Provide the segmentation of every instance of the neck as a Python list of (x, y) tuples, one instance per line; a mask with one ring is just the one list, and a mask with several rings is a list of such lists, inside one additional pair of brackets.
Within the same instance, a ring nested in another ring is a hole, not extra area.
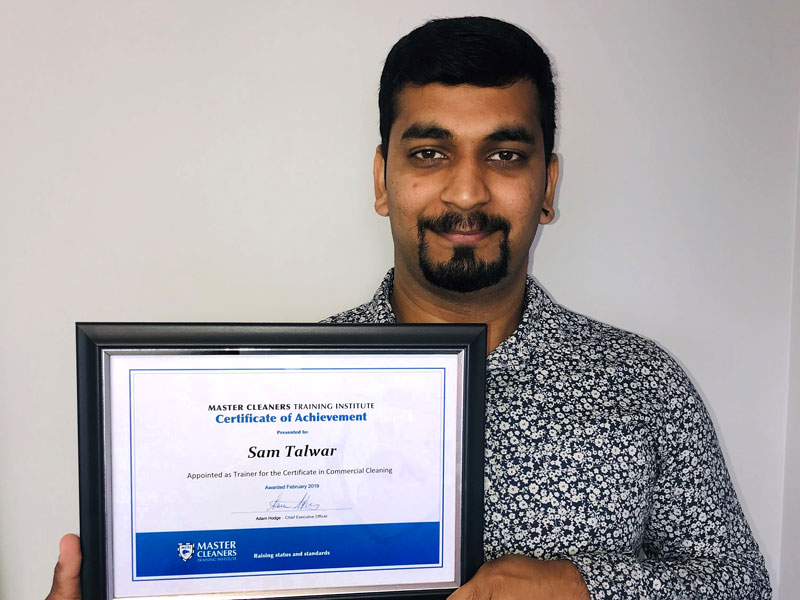
[(521, 269), (519, 273), (507, 276), (503, 281), (489, 288), (467, 293), (452, 292), (422, 285), (405, 270), (396, 266), (395, 270), (393, 291), (390, 299), (398, 323), (486, 323), (488, 327), (487, 338), (487, 353), (491, 352), (513, 333), (521, 321), (524, 305), (527, 268)]

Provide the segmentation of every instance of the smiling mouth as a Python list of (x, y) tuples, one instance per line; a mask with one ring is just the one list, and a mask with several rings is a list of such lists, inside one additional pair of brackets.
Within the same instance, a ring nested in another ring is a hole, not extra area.
[(454, 244), (461, 245), (468, 245), (477, 243), (487, 238), (496, 232), (498, 230), (478, 230), (466, 231), (459, 230), (455, 231), (436, 233), (440, 236)]
[(448, 243), (457, 246), (470, 246), (478, 244), (499, 232), (503, 233), (507, 239), (510, 228), (508, 221), (501, 217), (477, 210), (467, 214), (462, 214), (450, 212), (431, 218), (420, 217), (417, 224), (419, 243), (424, 245), (426, 231), (431, 233)]

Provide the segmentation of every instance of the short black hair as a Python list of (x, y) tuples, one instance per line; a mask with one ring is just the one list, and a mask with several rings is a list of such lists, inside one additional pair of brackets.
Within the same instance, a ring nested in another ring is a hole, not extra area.
[(386, 59), (380, 81), (379, 99), (381, 151), (386, 159), (390, 130), (396, 118), (396, 97), (405, 86), (438, 83), (449, 85), (467, 84), (484, 87), (504, 87), (525, 79), (531, 80), (538, 90), (539, 119), (543, 134), (545, 161), (549, 163), (554, 144), (556, 125), (556, 90), (550, 59), (530, 35), (515, 25), (497, 19), (479, 16), (431, 20), (407, 34), (392, 47)]

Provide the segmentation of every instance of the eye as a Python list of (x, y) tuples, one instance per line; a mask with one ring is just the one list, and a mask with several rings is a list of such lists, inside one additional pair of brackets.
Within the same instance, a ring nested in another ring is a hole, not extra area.
[(496, 152), (495, 152), (488, 157), (488, 161), (504, 162), (504, 163), (520, 161), (526, 158), (518, 152), (509, 150), (501, 150)]
[(433, 149), (423, 149), (411, 153), (411, 157), (424, 162), (431, 162), (437, 160), (445, 159), (447, 157), (442, 153)]

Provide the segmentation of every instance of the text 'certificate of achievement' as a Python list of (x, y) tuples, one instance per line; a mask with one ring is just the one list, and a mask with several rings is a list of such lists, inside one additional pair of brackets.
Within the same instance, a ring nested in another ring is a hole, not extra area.
[[(81, 406), (81, 479), (82, 530), (85, 560), (99, 559), (97, 583), (84, 591), (99, 598), (201, 597), (228, 598), (321, 597), (328, 595), (383, 596), (414, 592), (421, 597), (444, 597), (463, 583), (480, 561), (472, 542), (481, 532), (469, 532), (466, 520), (483, 498), (467, 489), (482, 485), (482, 466), (467, 483), (467, 474), (480, 460), (466, 451), (477, 445), (482, 455), (483, 398), (469, 413), (468, 387), (483, 387), (469, 378), (469, 366), (485, 356), (469, 356), (470, 345), (451, 344), (445, 334), (437, 349), (426, 326), (390, 327), (368, 326), (374, 335), (363, 341), (366, 329), (355, 326), (253, 326), (260, 336), (234, 334), (224, 350), (215, 349), (219, 325), (191, 326), (213, 330), (184, 339), (183, 348), (159, 347), (160, 336), (145, 344), (148, 325), (88, 325), (79, 326), (79, 394), (86, 405), (85, 390), (99, 390), (97, 436), (85, 430), (88, 406)], [(83, 459), (85, 438), (99, 439), (103, 445), (94, 452), (102, 456), (102, 523), (97, 526), (85, 499), (93, 466)], [(91, 343), (87, 354), (96, 356), (99, 379), (81, 382), (81, 348), (82, 327)], [(103, 337), (120, 337), (119, 327), (138, 343), (103, 343)], [(95, 532), (102, 548), (88, 548)], [(466, 430), (469, 421), (479, 422), (479, 432)], [(390, 337), (407, 336), (398, 349)], [(168, 331), (180, 342), (181, 331)], [(270, 337), (280, 342), (264, 348)], [(421, 328), (426, 334), (411, 343)], [(445, 326), (438, 333), (456, 333)], [(84, 520), (93, 519), (85, 533)]]

